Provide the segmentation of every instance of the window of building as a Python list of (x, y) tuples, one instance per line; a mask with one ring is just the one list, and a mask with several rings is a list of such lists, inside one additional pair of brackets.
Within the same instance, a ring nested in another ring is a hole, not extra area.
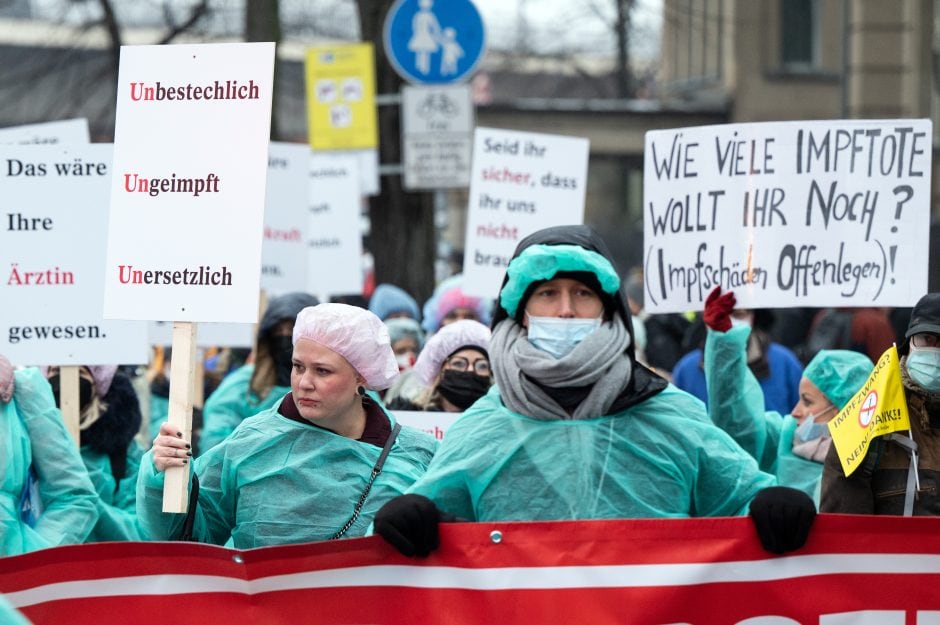
[(781, 63), (786, 68), (810, 68), (818, 65), (818, 52), (819, 48), (818, 35), (819, 9), (817, 0), (780, 0), (781, 18)]

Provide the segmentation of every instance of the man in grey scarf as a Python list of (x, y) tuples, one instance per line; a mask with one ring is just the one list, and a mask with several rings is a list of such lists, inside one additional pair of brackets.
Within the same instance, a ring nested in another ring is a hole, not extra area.
[(816, 512), (812, 501), (801, 492), (779, 488), (733, 440), (710, 421), (701, 402), (668, 383), (636, 361), (630, 316), (619, 278), (605, 245), (588, 226), (566, 226), (542, 230), (521, 241), (509, 265), (494, 318), (490, 354), (496, 385), (451, 427), (425, 475), (410, 488), (408, 493), (387, 503), (375, 518), (375, 530), (406, 555), (426, 555), (437, 546), (439, 520), (493, 521), (728, 516), (743, 514), (750, 508), (764, 546), (777, 553), (794, 549), (803, 545)]

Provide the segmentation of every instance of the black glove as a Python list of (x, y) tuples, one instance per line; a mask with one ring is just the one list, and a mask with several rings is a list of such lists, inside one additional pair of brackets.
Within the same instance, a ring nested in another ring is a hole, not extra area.
[(776, 486), (760, 490), (750, 505), (750, 515), (753, 520), (762, 545), (769, 552), (780, 554), (798, 549), (804, 545), (816, 515), (816, 507), (811, 498), (802, 491), (788, 487)]
[(414, 494), (405, 494), (392, 499), (382, 506), (374, 518), (374, 530), (404, 555), (426, 557), (439, 546), (438, 524), (441, 520), (441, 513), (432, 501), (426, 497)]

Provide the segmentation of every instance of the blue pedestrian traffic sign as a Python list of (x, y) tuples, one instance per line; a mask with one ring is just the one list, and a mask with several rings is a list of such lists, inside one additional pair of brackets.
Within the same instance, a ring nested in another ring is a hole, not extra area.
[(384, 47), (391, 64), (397, 73), (408, 82), (420, 84), (443, 84), (464, 81), (470, 76), (482, 59), (485, 48), (485, 32), (481, 15), (471, 0), (396, 0), (389, 11), (384, 24)]

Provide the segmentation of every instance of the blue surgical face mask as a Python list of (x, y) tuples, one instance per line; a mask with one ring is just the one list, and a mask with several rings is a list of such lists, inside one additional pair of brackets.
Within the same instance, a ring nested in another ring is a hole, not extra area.
[(917, 347), (911, 346), (911, 350), (906, 360), (906, 367), (913, 381), (928, 391), (933, 393), (940, 392), (940, 348), (934, 347)]
[(579, 318), (536, 317), (526, 314), (528, 321), (528, 340), (537, 348), (550, 354), (556, 358), (562, 358), (572, 351), (581, 341), (599, 327), (601, 323), (601, 318), (584, 319)]
[(828, 422), (816, 423), (815, 419), (836, 407), (832, 405), (822, 411), (817, 416), (811, 413), (807, 415), (804, 420), (800, 423), (796, 429), (796, 435), (801, 441), (806, 442), (817, 439), (828, 433)]

